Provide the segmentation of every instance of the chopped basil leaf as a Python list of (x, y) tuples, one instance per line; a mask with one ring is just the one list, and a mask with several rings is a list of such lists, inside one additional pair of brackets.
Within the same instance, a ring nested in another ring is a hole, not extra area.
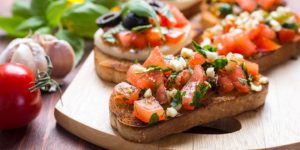
[(139, 62), (136, 58), (134, 61), (134, 64), (139, 64)]
[(284, 28), (296, 30), (298, 29), (298, 25), (295, 23), (283, 23), (282, 27)]
[(130, 30), (133, 32), (141, 32), (152, 27), (152, 25), (150, 24), (148, 25), (143, 25), (134, 27)]
[(189, 68), (189, 72), (191, 76), (192, 75), (194, 71), (193, 70), (190, 66)]
[(185, 90), (184, 92), (182, 92), (179, 90), (178, 90), (175, 95), (173, 101), (171, 102), (171, 106), (174, 107), (179, 106), (177, 105), (182, 104), (182, 97), (186, 95), (186, 94)]
[(246, 84), (247, 80), (242, 78), (238, 78), (238, 80), (244, 87)]
[(220, 59), (216, 59), (214, 62), (214, 67), (217, 69), (221, 69), (225, 67), (228, 63), (228, 60), (227, 59), (219, 58)]
[(161, 14), (166, 17), (169, 19), (167, 20), (171, 20), (170, 21), (175, 23), (176, 21), (175, 17), (174, 16), (170, 10), (169, 5), (164, 5), (166, 6), (161, 9)]
[(201, 106), (200, 101), (200, 99), (204, 97), (206, 93), (209, 88), (209, 86), (205, 84), (199, 84), (197, 87), (193, 97), (192, 102), (190, 105), (197, 107), (200, 107)]
[(157, 123), (159, 120), (159, 115), (158, 117), (157, 113), (153, 113), (155, 114), (152, 114), (148, 124), (151, 125)]
[(211, 45), (207, 45), (203, 46), (203, 48), (211, 52), (217, 52), (217, 48), (215, 46)]
[(157, 66), (149, 66), (146, 70), (145, 72), (149, 72), (157, 70), (161, 70), (162, 72), (166, 72), (172, 70), (172, 69), (168, 67), (169, 68), (164, 68)]
[(197, 43), (194, 41), (193, 40), (192, 45), (193, 49), (198, 52), (205, 56), (206, 56), (206, 52), (207, 50), (202, 47)]
[(171, 72), (171, 76), (170, 74), (168, 81), (169, 79), (168, 86), (168, 87), (172, 87), (175, 83), (175, 80), (177, 76), (177, 72), (173, 72), (172, 74)]
[(123, 24), (120, 24), (110, 29), (101, 36), (105, 39), (104, 40), (110, 43), (114, 44), (116, 41), (115, 37), (113, 35), (117, 33), (125, 30), (125, 28), (121, 25)]
[(247, 79), (247, 83), (250, 87), (251, 85), (253, 80), (253, 76), (251, 74), (249, 75), (247, 71), (247, 69), (245, 63), (245, 62), (241, 64), (241, 65), (243, 72)]
[(250, 74), (247, 79), (247, 82), (250, 87), (253, 80), (253, 76)]

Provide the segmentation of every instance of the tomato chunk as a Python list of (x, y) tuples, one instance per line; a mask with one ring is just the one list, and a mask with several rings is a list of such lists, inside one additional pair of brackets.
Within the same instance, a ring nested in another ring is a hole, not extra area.
[(148, 73), (142, 71), (147, 70), (142, 65), (138, 64), (133, 64), (129, 69), (127, 73), (127, 81), (133, 85), (134, 86), (143, 89), (147, 89), (151, 87), (152, 87), (153, 82), (150, 81), (148, 77)]
[(137, 34), (133, 34), (131, 38), (131, 42), (133, 46), (134, 47), (136, 48), (143, 49), (147, 47), (147, 41), (145, 35), (144, 35), (140, 33), (135, 33)]
[(134, 101), (138, 100), (140, 91), (141, 90), (125, 82), (122, 82), (118, 84), (114, 87), (112, 95), (116, 98), (116, 99), (121, 100), (129, 104), (133, 104)]
[(257, 0), (259, 5), (264, 9), (267, 10), (269, 10), (276, 4), (278, 0)]
[(206, 75), (204, 70), (201, 65), (196, 65), (195, 67), (192, 75), (190, 81), (196, 81), (202, 83), (206, 80)]
[(255, 43), (256, 45), (258, 50), (263, 52), (267, 52), (276, 50), (280, 48), (281, 46), (278, 44), (269, 39), (264, 37), (261, 37), (257, 39), (256, 38)]
[(219, 72), (218, 75), (218, 86), (220, 91), (223, 92), (227, 93), (233, 91), (234, 87), (233, 83), (232, 82), (227, 73), (223, 72)]
[(166, 35), (166, 39), (168, 44), (177, 44), (182, 38), (184, 34), (184, 33), (183, 31), (178, 29), (173, 29), (175, 30), (170, 30)]
[(156, 121), (161, 121), (166, 119), (165, 113), (163, 107), (156, 101), (154, 97), (149, 97), (151, 98), (147, 98), (140, 100), (134, 102), (134, 108), (133, 113), (135, 116), (137, 118), (143, 122), (145, 123), (149, 123), (152, 115), (153, 116), (155, 113), (158, 117), (158, 120)]
[(175, 27), (183, 27), (189, 23), (187, 22), (189, 22), (186, 18), (180, 11), (181, 10), (179, 10), (173, 5), (169, 5), (170, 9), (170, 11), (171, 11), (173, 15), (176, 20), (176, 24)]
[(257, 2), (254, 0), (236, 0), (236, 1), (242, 9), (246, 11), (251, 12), (255, 10), (257, 6)]
[(239, 34), (234, 37), (235, 39), (235, 44), (234, 51), (231, 52), (238, 53), (239, 53), (246, 56), (251, 56), (258, 51), (256, 51), (256, 46), (249, 38), (246, 34), (242, 33), (240, 34)]
[(259, 75), (259, 68), (258, 64), (257, 64), (253, 62), (247, 61), (245, 59), (245, 63), (247, 71), (247, 72), (253, 76), (255, 76)]
[(279, 31), (279, 40), (284, 43), (288, 42), (293, 41), (296, 36), (296, 34), (294, 30), (292, 29), (283, 29)]
[(196, 53), (192, 56), (191, 57), (189, 61), (189, 65), (193, 68), (197, 65), (201, 65), (205, 63), (206, 61), (205, 57), (201, 54), (197, 53)]
[(190, 110), (194, 110), (195, 108), (196, 107), (192, 105), (193, 99), (194, 94), (199, 83), (200, 82), (190, 82), (186, 85), (185, 85), (181, 91), (184, 92), (185, 92), (185, 94), (182, 98), (182, 106), (185, 108), (183, 109)]
[(155, 47), (151, 52), (150, 55), (144, 63), (143, 66), (146, 67), (152, 66), (167, 67), (167, 63), (166, 65), (163, 54), (161, 53), (159, 47)]
[(164, 17), (161, 13), (159, 16), (160, 18), (160, 22), (161, 26), (169, 28), (173, 28), (176, 24), (176, 20), (174, 21), (172, 21), (165, 16)]
[(246, 77), (241, 67), (237, 67), (237, 68), (233, 70), (230, 72), (229, 73), (229, 77), (231, 80), (234, 86), (239, 92), (244, 93), (248, 93), (249, 91), (249, 86), (248, 86)]
[(133, 36), (132, 32), (128, 31), (124, 31), (117, 33), (117, 34), (116, 36), (118, 40), (119, 41), (121, 46), (125, 48), (129, 48), (131, 46), (132, 36)]
[(146, 36), (146, 38), (148, 42), (151, 47), (159, 46), (163, 44), (163, 41), (160, 33), (158, 29), (154, 28), (152, 28), (150, 29), (145, 32)]
[(181, 89), (185, 84), (186, 86), (186, 84), (189, 80), (191, 76), (191, 74), (189, 70), (186, 69), (184, 70), (177, 75), (175, 81), (175, 88), (177, 89)]

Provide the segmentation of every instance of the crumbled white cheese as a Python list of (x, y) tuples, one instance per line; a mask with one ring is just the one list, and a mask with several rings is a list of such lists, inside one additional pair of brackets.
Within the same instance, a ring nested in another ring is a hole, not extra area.
[(210, 29), (212, 33), (216, 34), (217, 35), (224, 33), (223, 32), (223, 27), (220, 25), (216, 25)]
[(208, 69), (207, 67), (206, 73), (208, 77), (214, 78), (215, 76), (215, 72), (213, 67), (209, 67)]
[(191, 49), (187, 48), (182, 48), (181, 52), (181, 56), (185, 58), (187, 58), (191, 57), (194, 53), (195, 52)]
[(273, 19), (271, 19), (270, 22), (270, 24), (273, 30), (278, 31), (280, 31), (282, 28), (279, 22)]
[(230, 14), (228, 15), (227, 15), (225, 19), (227, 20), (225, 21), (235, 21), (236, 18), (237, 17), (231, 14)]
[(258, 11), (253, 11), (255, 12), (251, 13), (251, 17), (252, 17), (259, 21), (264, 21), (264, 12), (261, 10), (256, 10)]
[(269, 80), (268, 79), (267, 77), (262, 76), (261, 78), (260, 76), (259, 82), (262, 84), (267, 84)]
[(276, 11), (277, 12), (280, 14), (285, 14), (291, 12), (291, 9), (289, 7), (285, 7), (281, 6), (277, 8)]
[(183, 64), (181, 61), (174, 59), (170, 61), (170, 65), (172, 66), (170, 66), (174, 71), (178, 72), (184, 69), (184, 68), (186, 64)]
[(296, 21), (296, 20), (295, 16), (293, 16), (289, 17), (289, 18), (285, 20), (285, 23), (295, 23)]
[(184, 69), (187, 65), (187, 64), (184, 58), (183, 57), (179, 57), (178, 59), (181, 63)]
[(250, 19), (249, 21), (244, 24), (244, 28), (247, 30), (250, 30), (256, 28), (259, 24), (259, 20), (255, 19)]
[(233, 13), (236, 14), (240, 14), (242, 11), (243, 10), (239, 7), (235, 5), (233, 7)]
[(175, 88), (171, 90), (166, 90), (166, 92), (168, 100), (169, 100), (173, 99), (177, 92), (177, 90)]
[(135, 73), (142, 73), (147, 71), (147, 69), (141, 66), (142, 67), (136, 67), (135, 69)]
[(152, 92), (151, 89), (147, 89), (144, 94), (144, 97), (147, 98), (151, 97), (152, 96)]
[(218, 58), (218, 54), (216, 52), (212, 52), (208, 51), (205, 53), (208, 60), (212, 62), (216, 60)]
[(211, 40), (208, 38), (204, 38), (204, 39), (201, 43), (200, 45), (202, 46), (209, 45), (211, 44)]
[(172, 107), (169, 107), (168, 109), (167, 107), (166, 114), (168, 117), (175, 117), (178, 113), (176, 109)]
[(250, 85), (251, 90), (256, 91), (254, 92), (258, 92), (262, 91), (262, 85), (258, 85), (258, 86), (253, 84), (252, 82)]
[(236, 53), (231, 53), (231, 52), (227, 54), (226, 57), (228, 60), (243, 60), (243, 55)]

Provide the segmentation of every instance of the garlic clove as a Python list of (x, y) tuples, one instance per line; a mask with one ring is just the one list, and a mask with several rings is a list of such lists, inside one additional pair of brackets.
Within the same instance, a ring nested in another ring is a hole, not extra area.
[(18, 63), (23, 64), (30, 68), (33, 72), (36, 72), (37, 70), (34, 60), (34, 58), (31, 52), (30, 47), (28, 47), (28, 46), (24, 44), (20, 44), (19, 46), (14, 52), (11, 58), (10, 62), (13, 63)]

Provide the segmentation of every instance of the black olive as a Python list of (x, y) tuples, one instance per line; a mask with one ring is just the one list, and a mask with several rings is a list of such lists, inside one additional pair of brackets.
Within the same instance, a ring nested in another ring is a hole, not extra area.
[(128, 29), (130, 30), (134, 27), (144, 25), (148, 25), (149, 23), (149, 22), (147, 17), (142, 17), (138, 16), (133, 13), (129, 12), (129, 14), (128, 12), (123, 20), (123, 26)]
[(105, 27), (109, 27), (114, 26), (120, 23), (121, 21), (121, 13), (119, 12), (111, 12), (109, 13), (108, 13), (104, 15), (103, 15), (96, 20), (96, 24), (100, 27), (102, 28)]
[(226, 3), (222, 4), (219, 8), (220, 14), (221, 17), (225, 17), (229, 14), (232, 14), (233, 13), (233, 9), (231, 5)]
[(166, 5), (162, 2), (157, 0), (149, 0), (147, 1), (150, 6), (152, 6), (152, 7), (156, 12), (160, 12), (160, 10)]

